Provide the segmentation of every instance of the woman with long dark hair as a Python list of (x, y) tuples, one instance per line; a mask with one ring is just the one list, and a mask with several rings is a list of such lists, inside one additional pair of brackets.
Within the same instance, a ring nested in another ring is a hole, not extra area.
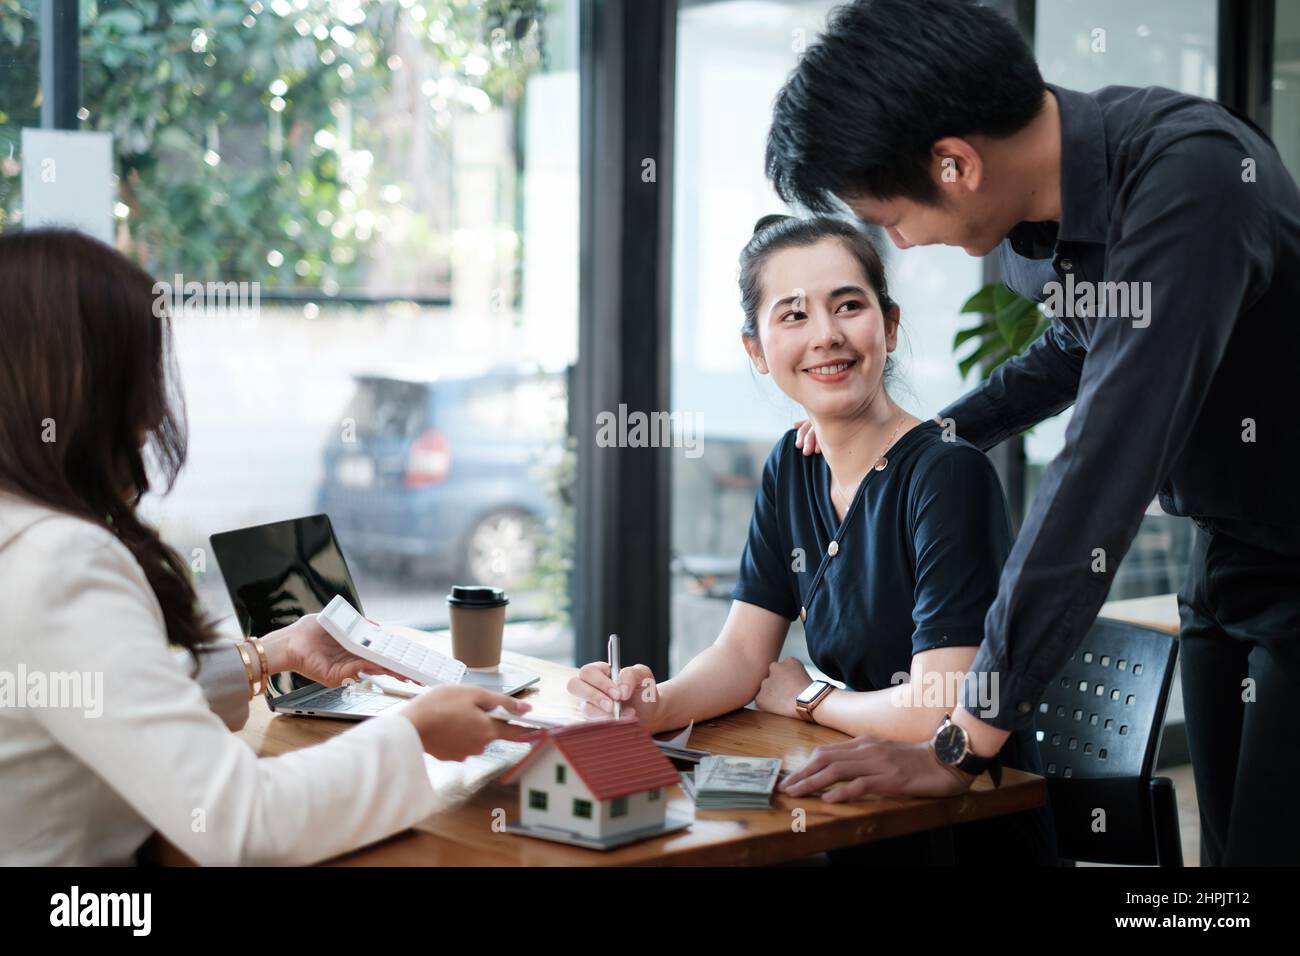
[[(341, 853), (405, 829), (438, 808), (422, 755), (456, 760), (480, 751), (507, 726), (485, 715), (498, 704), (520, 714), (528, 705), (469, 686), (438, 687), (318, 746), (263, 760), (229, 730), (248, 716), (231, 697), (230, 675), (250, 696), (274, 673), (292, 669), (333, 686), (372, 666), (342, 651), (311, 616), (239, 648), (216, 643), (212, 625), (202, 617), (184, 562), (137, 513), (153, 472), (170, 487), (185, 460), (186, 432), (170, 344), (170, 321), (154, 316), (154, 280), (107, 245), (71, 231), (35, 230), (0, 236), (0, 721), (0, 863), (126, 864), (155, 830), (199, 863), (307, 863)], [(183, 650), (187, 665), (179, 668), (168, 644)]]

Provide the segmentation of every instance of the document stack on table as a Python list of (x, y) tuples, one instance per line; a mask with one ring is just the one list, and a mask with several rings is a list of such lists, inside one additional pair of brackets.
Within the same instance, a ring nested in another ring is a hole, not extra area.
[(761, 809), (770, 807), (772, 795), (779, 776), (782, 761), (778, 758), (768, 758), (741, 756), (710, 755), (702, 758), (695, 771), (682, 773), (682, 789), (692, 800), (698, 809)]

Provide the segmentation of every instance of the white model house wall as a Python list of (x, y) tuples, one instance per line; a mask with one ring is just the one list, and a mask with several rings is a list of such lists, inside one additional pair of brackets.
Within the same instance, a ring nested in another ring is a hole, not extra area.
[[(660, 788), (657, 800), (650, 800), (651, 790), (627, 796), (627, 814), (617, 817), (612, 817), (612, 803), (596, 800), (576, 772), (554, 745), (550, 744), (534, 758), (532, 766), (526, 769), (520, 781), (521, 822), (526, 826), (540, 826), (564, 830), (591, 837), (601, 837), (662, 823), (665, 813), (666, 793)], [(574, 816), (574, 799), (587, 800), (592, 804), (591, 819)], [(546, 810), (541, 810), (533, 806), (533, 792), (546, 793)], [(557, 767), (564, 767), (564, 783), (557, 782)]]

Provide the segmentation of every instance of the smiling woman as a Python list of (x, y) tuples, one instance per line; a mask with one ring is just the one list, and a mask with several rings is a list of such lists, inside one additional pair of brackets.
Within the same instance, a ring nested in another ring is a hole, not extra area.
[[(847, 221), (772, 216), (761, 219), (741, 255), (742, 342), (755, 368), (806, 410), (816, 427), (822, 455), (801, 454), (792, 428), (775, 444), (762, 470), (730, 612), (715, 642), (662, 685), (645, 665), (633, 664), (611, 679), (607, 663), (588, 663), (568, 686), (589, 714), (608, 713), (616, 701), (653, 731), (682, 727), (749, 704), (774, 714), (822, 724), (850, 735), (908, 742), (925, 749), (928, 772), (956, 787), (959, 781), (925, 745), (951, 710), (983, 634), (983, 623), (1012, 540), (1005, 499), (990, 461), (973, 446), (910, 414), (891, 398), (885, 381), (901, 313), (888, 294), (883, 265), (873, 245)], [(1044, 864), (1056, 859), (1051, 813), (1045, 809), (856, 849), (838, 859), (856, 863)], [(860, 797), (859, 784), (831, 776), (820, 751), (781, 786), (790, 795), (817, 794), (832, 802)], [(1032, 772), (1039, 768), (1033, 725), (1007, 739), (1003, 764)], [(837, 684), (814, 680), (796, 657), (780, 658), (792, 621), (801, 620), (812, 662)]]
[[(747, 343), (759, 341), (759, 321), (798, 319), (807, 315), (809, 291), (804, 285), (789, 285), (787, 294), (764, 308), (762, 275), (765, 263), (777, 249), (796, 248), (804, 250), (812, 261), (825, 261), (816, 247), (825, 242), (831, 256), (854, 258), (870, 290), (856, 283), (835, 285), (825, 297), (835, 303), (836, 314), (860, 315), (874, 296), (876, 310), (883, 318), (889, 334), (896, 337), (900, 314), (888, 293), (883, 262), (868, 239), (847, 222), (828, 218), (804, 220), (784, 215), (768, 215), (758, 220), (753, 236), (742, 254), (740, 275), (741, 303), (745, 317), (741, 332)], [(888, 382), (893, 372), (892, 358), (884, 357), (883, 379)], [(773, 286), (776, 290), (785, 288), (777, 278)], [(850, 365), (858, 360), (849, 358)]]

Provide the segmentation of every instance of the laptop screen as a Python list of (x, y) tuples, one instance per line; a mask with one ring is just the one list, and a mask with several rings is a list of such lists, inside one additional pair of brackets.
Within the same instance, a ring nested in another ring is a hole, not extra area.
[(327, 515), (321, 514), (213, 534), (209, 539), (244, 635), (261, 636), (292, 623), (303, 615), (318, 612), (336, 595), (341, 595), (360, 611), (362, 606)]

